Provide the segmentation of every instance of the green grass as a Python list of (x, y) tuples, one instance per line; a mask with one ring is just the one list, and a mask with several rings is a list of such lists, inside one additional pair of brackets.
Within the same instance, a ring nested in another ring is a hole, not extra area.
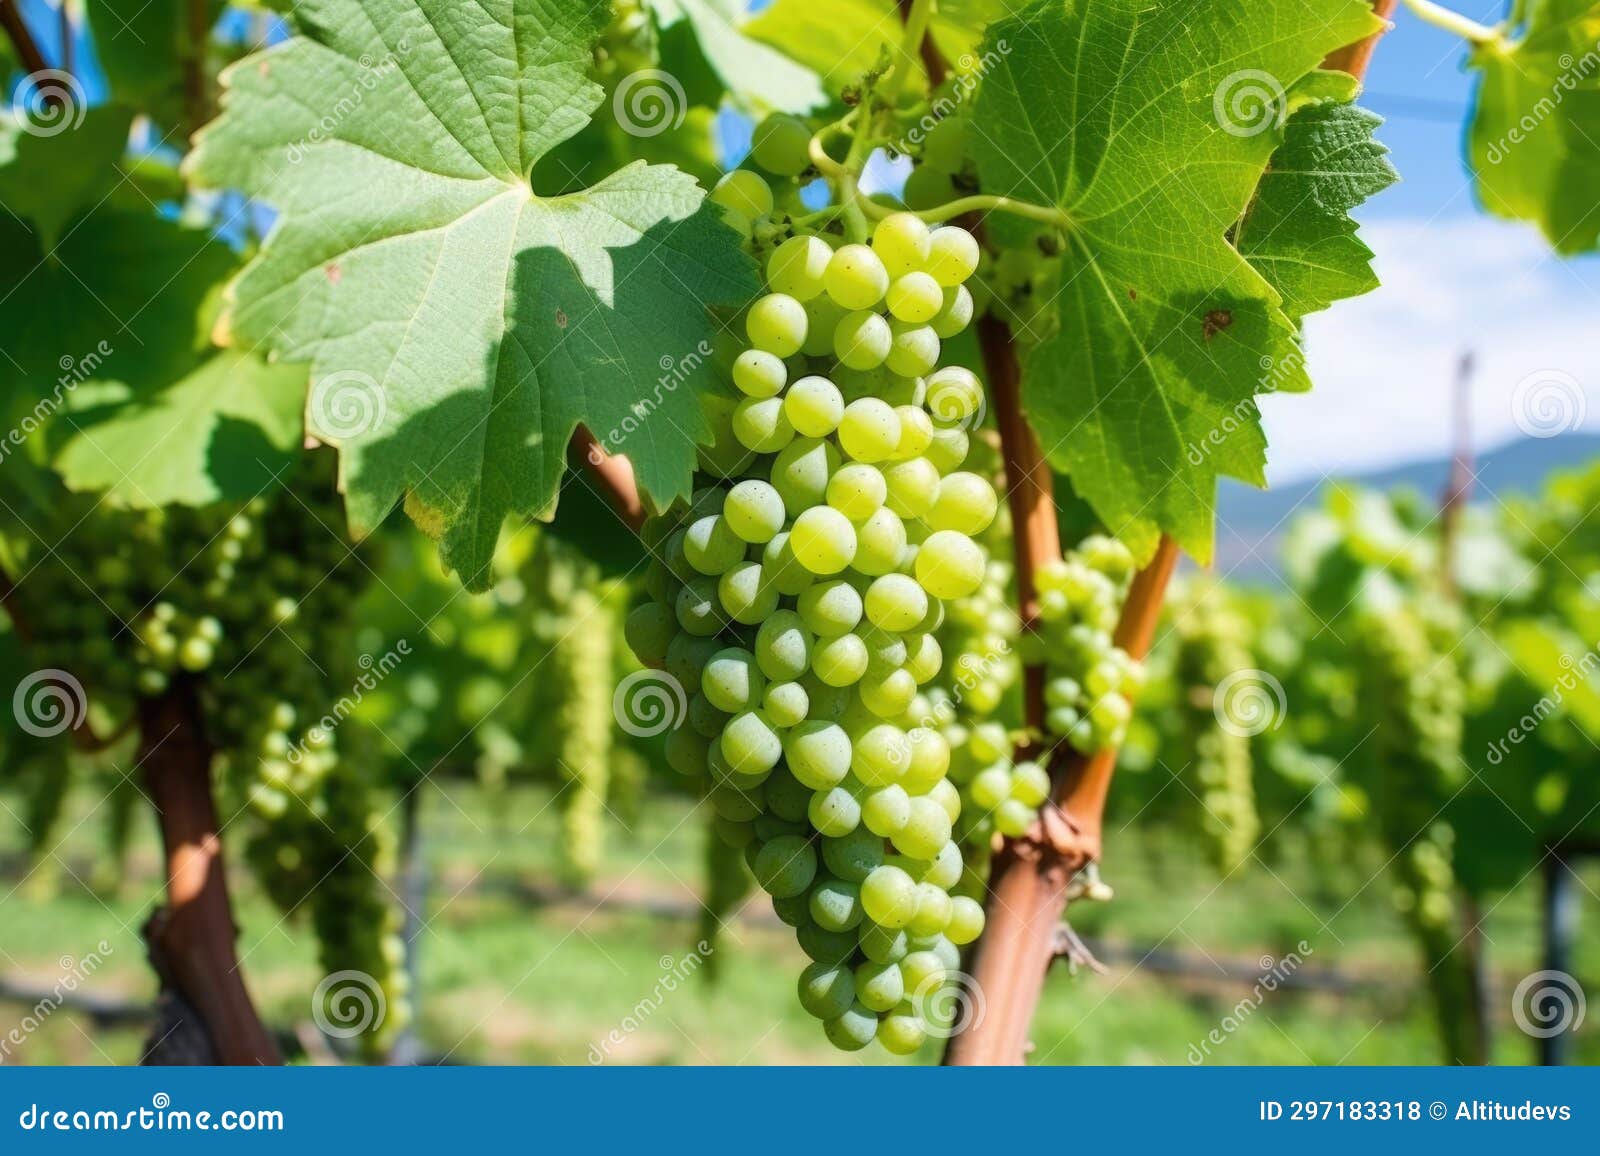
[[(835, 1053), (793, 999), (793, 980), (805, 961), (786, 928), (772, 925), (757, 897), (715, 950), (718, 982), (693, 972), (694, 920), (642, 910), (642, 902), (693, 904), (698, 886), (702, 823), (680, 798), (650, 798), (636, 830), (610, 829), (603, 871), (585, 896), (542, 907), (528, 904), (512, 884), (549, 889), (559, 870), (559, 817), (546, 792), (528, 787), (490, 798), (475, 786), (452, 783), (426, 789), (423, 809), (431, 883), (426, 928), (419, 942), (422, 1039), (453, 1062), (586, 1064), (614, 1029), (621, 1042), (605, 1046), (605, 1062), (681, 1064), (876, 1063), (890, 1060), (875, 1049), (854, 1057)], [(1435, 1063), (1438, 1047), (1409, 941), (1391, 909), (1382, 877), (1357, 892), (1366, 869), (1343, 871), (1353, 882), (1334, 885), (1311, 865), (1288, 863), (1243, 870), (1224, 880), (1197, 858), (1146, 843), (1134, 832), (1113, 832), (1106, 875), (1118, 891), (1114, 903), (1074, 907), (1077, 928), (1118, 948), (1105, 976), (1054, 969), (1034, 1026), (1034, 1062), (1184, 1064), (1224, 1017), (1243, 1012), (1206, 1063)], [(155, 835), (146, 822), (117, 892), (100, 895), (87, 885), (99, 834), (90, 800), (74, 799), (57, 854), (40, 873), (0, 877), (0, 975), (48, 986), (61, 977), (64, 955), (79, 959), (106, 941), (106, 962), (83, 989), (148, 1001), (153, 989), (138, 929), (160, 895)], [(310, 930), (274, 909), (238, 866), (231, 875), (241, 926), (240, 947), (252, 992), (273, 1025), (305, 1027), (318, 971)], [(1529, 1063), (1533, 1045), (1510, 1021), (1510, 990), (1538, 961), (1537, 890), (1532, 880), (1494, 906), (1489, 919), (1499, 1062)], [(130, 1063), (138, 1058), (140, 1032), (101, 1029), (79, 1014), (51, 1014), (6, 1063)], [(1221, 964), (1248, 969), (1263, 955), (1279, 959), (1303, 939), (1310, 949), (1304, 968), (1335, 968), (1372, 985), (1338, 994), (1278, 990), (1240, 1009), (1251, 989), (1205, 974)], [(1159, 975), (1126, 954), (1153, 946), (1199, 962), (1197, 975)], [(1589, 904), (1579, 959), (1592, 970), (1600, 956), (1600, 905)], [(0, 811), (0, 855), (17, 854), (25, 842), (13, 808)], [(1591, 1021), (1579, 1035), (1580, 1059), (1600, 1062), (1600, 1033)], [(0, 1040), (27, 1010), (0, 1002)], [(1600, 872), (1590, 869), (1584, 884), (1600, 893)]]

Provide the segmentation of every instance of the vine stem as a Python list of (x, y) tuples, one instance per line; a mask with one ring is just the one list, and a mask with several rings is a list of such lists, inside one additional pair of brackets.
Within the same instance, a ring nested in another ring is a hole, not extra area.
[(1493, 43), (1501, 38), (1500, 30), (1480, 23), (1430, 0), (1405, 0), (1406, 7), (1421, 20), (1460, 37), (1475, 45)]
[[(261, 1020), (246, 989), (235, 948), (236, 929), (224, 873), (221, 840), (211, 780), (213, 751), (202, 734), (199, 705), (192, 684), (180, 680), (160, 697), (141, 701), (139, 761), (147, 790), (159, 816), (166, 865), (166, 904), (146, 922), (145, 936), (152, 963), (166, 988), (175, 989), (183, 1006), (196, 1010), (217, 1062), (229, 1065), (282, 1064), (280, 1051)], [(159, 1054), (161, 1040), (153, 1040), (146, 1054)]]
[[(27, 72), (36, 73), (50, 68), (14, 0), (0, 0), (0, 22), (16, 50), (18, 56)], [(60, 99), (53, 91), (45, 96), (52, 103)]]
[[(1053, 792), (1032, 832), (1003, 843), (991, 866), (986, 930), (976, 943), (964, 981), (970, 995), (966, 1005), (985, 1008), (984, 1016), (972, 1016), (949, 1041), (943, 1062), (952, 1066), (1022, 1064), (1027, 1051), (1029, 1031), (1054, 954), (1055, 931), (1067, 911), (1069, 885), (1079, 870), (1100, 857), (1104, 807), (1119, 754), (1114, 748), (1083, 758), (1063, 743), (1050, 753)], [(1012, 512), (1020, 616), (1026, 631), (1036, 626), (1038, 606), (1032, 571), (1042, 562), (1061, 555), (1049, 470), (1024, 416), (1020, 398), (1020, 370), (1011, 333), (1003, 322), (990, 318), (981, 323), (979, 336), (1000, 431)], [(1179, 555), (1175, 541), (1163, 535), (1152, 561), (1135, 576), (1114, 639), (1133, 658), (1143, 658), (1153, 642), (1164, 596)], [(1362, 78), (1370, 61), (1376, 36), (1332, 54), (1323, 64)], [(1025, 720), (1031, 730), (1041, 731), (1043, 668), (1024, 667)], [(1387, 18), (1396, 0), (1373, 0), (1377, 15)]]
[(892, 106), (904, 85), (905, 79), (911, 70), (910, 63), (926, 50), (928, 29), (932, 14), (933, 0), (911, 0), (909, 6), (902, 3), (899, 7), (904, 26), (904, 31), (892, 71), (887, 80), (881, 95), (884, 101)]
[(646, 519), (646, 511), (637, 485), (633, 467), (626, 457), (607, 453), (587, 426), (580, 424), (575, 431), (570, 445), (573, 453), (581, 456), (585, 468), (622, 520), (636, 533), (642, 530)]

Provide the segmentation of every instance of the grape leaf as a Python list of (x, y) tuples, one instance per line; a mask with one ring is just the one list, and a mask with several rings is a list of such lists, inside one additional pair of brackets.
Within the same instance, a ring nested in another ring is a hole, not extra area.
[(70, 412), (66, 420), (75, 430), (54, 458), (54, 466), (70, 489), (101, 491), (114, 503), (141, 508), (171, 504), (202, 505), (216, 501), (243, 501), (260, 494), (298, 453), (301, 445), (306, 373), (303, 366), (268, 366), (259, 355), (226, 349), (202, 361), (193, 371), (150, 397), (123, 396), (118, 404), (102, 404), (83, 412)]
[(1048, 456), (1112, 528), (1143, 553), (1163, 530), (1203, 561), (1211, 556), (1216, 477), (1221, 473), (1264, 485), (1265, 444), (1253, 396), (1266, 388), (1304, 388), (1295, 326), (1270, 283), (1229, 244), (1228, 234), (1243, 215), (1279, 142), (1288, 93), (1332, 50), (1375, 31), (1379, 24), (1363, 0), (1255, 0), (1199, 7), (1170, 0), (1043, 0), (991, 26), (986, 49), (994, 55), (974, 112), (973, 145), (985, 191), (1059, 207), (1067, 218), (1057, 334), (1044, 339), (1027, 357), (1023, 400)]
[[(598, 0), (495, 0), (470, 8), (443, 0), (309, 0), (295, 9), (300, 35), (226, 70), (224, 113), (200, 134), (190, 160), (193, 176), (207, 185), (238, 188), (275, 206), (281, 215), (266, 245), (234, 284), (224, 333), (230, 340), (264, 344), (285, 360), (312, 362), (308, 431), (339, 446), (347, 507), (358, 530), (376, 525), (403, 495), (412, 518), (440, 539), (443, 558), (474, 587), (485, 583), (501, 524), (508, 513), (549, 514), (575, 426), (633, 430), (616, 448), (631, 457), (643, 492), (662, 505), (689, 494), (698, 443), (711, 435), (697, 398), (714, 377), (708, 361), (690, 357), (712, 334), (711, 306), (742, 304), (757, 290), (753, 264), (692, 179), (672, 167), (632, 163), (586, 190), (555, 198), (533, 195), (528, 176), (545, 155), (586, 126), (603, 96), (586, 71), (610, 7)], [(684, 368), (661, 387), (668, 362)]]
[(748, 35), (734, 23), (743, 6), (726, 0), (647, 0), (663, 30), (686, 21), (708, 65), (730, 92), (742, 101), (760, 108), (802, 114), (827, 102), (828, 96), (814, 70)]
[(70, 392), (87, 380), (116, 379), (138, 393), (162, 388), (189, 370), (206, 342), (204, 318), (216, 285), (238, 265), (233, 254), (207, 231), (186, 228), (148, 212), (130, 213), (105, 203), (74, 219), (47, 255), (37, 232), (5, 213), (0, 216), (0, 294), (8, 323), (0, 329), (0, 394), (14, 411), (54, 410)]
[(85, 111), (79, 124), (65, 131), (30, 132), (23, 121), (7, 117), (0, 118), (0, 204), (6, 212), (37, 226), (39, 248), (47, 253), (60, 238), (63, 229), (72, 218), (103, 201), (120, 181), (116, 163), (126, 150), (132, 110), (108, 104)]
[(1347, 101), (1353, 96), (1354, 80), (1344, 77), (1349, 87), (1335, 99), (1306, 104), (1292, 112), (1285, 123), (1285, 135), (1234, 238), (1236, 247), (1282, 297), (1282, 308), (1294, 320), (1327, 308), (1335, 301), (1370, 292), (1379, 283), (1371, 268), (1372, 252), (1358, 237), (1350, 211), (1397, 180), (1387, 149), (1373, 138), (1381, 118)]
[(1468, 138), (1468, 154), (1481, 204), (1496, 216), (1535, 223), (1558, 252), (1570, 254), (1592, 250), (1600, 239), (1600, 123), (1600, 4), (1592, 0), (1529, 0), (1522, 32), (1516, 40), (1498, 39), (1476, 47), (1468, 63), (1481, 73)]

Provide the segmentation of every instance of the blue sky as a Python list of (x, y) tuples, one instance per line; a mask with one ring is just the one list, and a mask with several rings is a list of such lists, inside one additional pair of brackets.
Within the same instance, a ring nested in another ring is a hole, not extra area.
[[(1482, 449), (1522, 435), (1517, 402), (1545, 391), (1548, 403), (1582, 418), (1575, 427), (1600, 427), (1600, 258), (1565, 261), (1553, 255), (1534, 228), (1489, 217), (1478, 208), (1462, 158), (1462, 135), (1473, 87), (1461, 41), (1421, 22), (1402, 6), (1374, 59), (1363, 102), (1387, 119), (1379, 136), (1389, 147), (1403, 183), (1382, 194), (1359, 215), (1384, 285), (1373, 294), (1311, 319), (1306, 337), (1315, 389), (1310, 396), (1266, 398), (1263, 407), (1272, 448), (1269, 474), (1275, 481), (1377, 466), (1445, 453), (1450, 441), (1451, 375), (1460, 350), (1474, 348), (1480, 365), (1473, 396), (1473, 421)], [(1461, 0), (1456, 10), (1490, 25), (1504, 15), (1500, 0)]]

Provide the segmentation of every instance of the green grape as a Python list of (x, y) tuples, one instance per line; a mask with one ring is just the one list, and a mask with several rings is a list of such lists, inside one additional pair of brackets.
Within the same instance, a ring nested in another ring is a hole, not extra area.
[(887, 574), (874, 580), (865, 595), (864, 604), (867, 619), (882, 630), (900, 632), (912, 630), (928, 614), (929, 602), (927, 594), (914, 578), (902, 574)]
[(648, 602), (636, 607), (628, 616), (625, 622), (625, 640), (633, 651), (646, 663), (658, 664), (664, 660), (672, 637), (676, 630), (676, 622), (672, 613), (664, 606), (657, 602)]
[(830, 260), (824, 277), (827, 294), (838, 305), (847, 310), (865, 310), (874, 308), (881, 302), (889, 286), (889, 274), (883, 262), (874, 250), (864, 245), (848, 244), (835, 251)]
[(916, 859), (933, 859), (950, 840), (952, 832), (952, 822), (944, 809), (938, 802), (926, 797), (918, 797), (910, 801), (910, 812), (906, 822), (893, 836), (894, 846), (904, 854)]
[(858, 925), (863, 917), (860, 902), (859, 885), (841, 880), (824, 878), (812, 888), (809, 897), (809, 911), (813, 920), (825, 930), (841, 932), (850, 930)]
[[(901, 868), (889, 865), (875, 867), (861, 883), (860, 895), (864, 913), (876, 924), (889, 930), (907, 927), (915, 913), (917, 898), (915, 881)], [(906, 957), (908, 962), (915, 955)]]
[(783, 682), (769, 685), (764, 694), (761, 705), (762, 709), (775, 726), (781, 729), (791, 728), (806, 720), (810, 710), (810, 699), (804, 687), (799, 682)]
[(711, 193), (710, 198), (713, 202), (731, 210), (747, 220), (752, 221), (769, 215), (775, 205), (770, 185), (757, 174), (746, 170), (734, 170), (721, 178)]
[[(937, 935), (945, 931), (953, 914), (952, 898), (944, 888), (926, 880), (917, 884), (918, 905), (916, 913), (908, 927), (909, 933), (919, 936)], [(896, 837), (903, 837), (907, 831), (903, 828)]]
[(928, 524), (933, 530), (951, 530), (974, 537), (983, 533), (993, 522), (998, 512), (998, 500), (994, 490), (987, 480), (969, 472), (955, 472), (946, 475), (939, 484), (936, 499), (925, 517)]
[(975, 374), (963, 367), (947, 366), (929, 376), (927, 401), (928, 407), (936, 423), (947, 426), (960, 426), (972, 421), (978, 414), (983, 404), (984, 390)]
[(864, 607), (861, 593), (844, 579), (814, 584), (803, 591), (798, 598), (797, 609), (804, 626), (820, 638), (838, 637), (854, 630), (863, 617)]
[(820, 639), (812, 649), (811, 670), (824, 684), (833, 687), (848, 687), (859, 681), (866, 671), (868, 663), (868, 653), (864, 642), (854, 633)]
[(981, 253), (973, 235), (960, 227), (947, 225), (933, 229), (929, 235), (926, 269), (941, 286), (949, 288), (958, 286), (970, 278), (977, 269)]
[(957, 115), (947, 115), (942, 118), (928, 131), (923, 141), (922, 161), (924, 165), (944, 173), (957, 173), (963, 166), (967, 158), (969, 117)]
[[(809, 720), (792, 728), (783, 739), (784, 754), (789, 769), (800, 783), (815, 790), (826, 790), (844, 781), (849, 771), (852, 754), (852, 745), (846, 732), (838, 724), (819, 720)], [(830, 864), (836, 874), (844, 874)]]
[(884, 364), (893, 347), (894, 335), (889, 322), (872, 310), (860, 310), (845, 314), (834, 329), (833, 350), (841, 365), (853, 370), (869, 370)]
[(773, 113), (764, 118), (755, 128), (752, 138), (752, 155), (757, 164), (768, 171), (780, 176), (791, 177), (797, 176), (811, 166), (810, 147), (811, 133), (803, 121), (787, 113)]
[(761, 398), (746, 397), (735, 406), (732, 421), (733, 433), (740, 444), (756, 454), (776, 453), (794, 440), (795, 432), (784, 411), (784, 404), (781, 397)]
[(862, 952), (867, 959), (879, 963), (897, 963), (909, 953), (908, 936), (904, 930), (886, 928), (870, 921), (862, 922), (859, 941)]
[(765, 679), (750, 652), (739, 648), (728, 648), (718, 652), (707, 664), (702, 674), (701, 689), (707, 700), (720, 711), (731, 714), (753, 709), (759, 705), (765, 690)]
[(969, 290), (964, 285), (944, 289), (940, 309), (928, 322), (942, 340), (950, 340), (965, 331), (972, 321), (975, 311), (973, 298)]
[(778, 452), (768, 477), (784, 503), (786, 511), (792, 516), (798, 516), (801, 512), (824, 502), (827, 483), (840, 462), (839, 450), (830, 442), (798, 437)]
[(720, 576), (744, 559), (745, 543), (719, 513), (700, 517), (688, 527), (682, 540), (683, 555), (691, 567), (702, 575)]
[(723, 508), (722, 517), (734, 534), (744, 542), (763, 545), (769, 541), (782, 529), (786, 519), (785, 507), (779, 492), (768, 483), (754, 479), (747, 479), (734, 487), (729, 493)]
[(913, 169), (905, 182), (903, 196), (908, 208), (919, 211), (930, 209), (946, 204), (956, 199), (957, 193), (950, 174), (922, 165)]
[(922, 269), (930, 258), (930, 229), (920, 218), (910, 213), (894, 213), (880, 221), (873, 232), (872, 249), (886, 269), (897, 278)]
[(772, 293), (758, 300), (750, 309), (746, 319), (746, 330), (750, 340), (757, 349), (784, 358), (792, 356), (800, 351), (805, 342), (808, 330), (808, 319), (804, 306), (788, 294)]
[(785, 412), (791, 424), (800, 436), (808, 438), (824, 438), (836, 429), (843, 415), (845, 404), (839, 389), (825, 377), (808, 376), (794, 383), (785, 397)]
[(825, 1021), (824, 1030), (829, 1041), (843, 1051), (856, 1051), (868, 1046), (877, 1035), (878, 1019), (868, 1008), (858, 1002), (838, 1017)]
[(931, 417), (919, 404), (898, 404), (895, 409), (901, 423), (901, 436), (893, 456), (898, 462), (916, 459), (930, 448), (933, 442), (935, 430)]
[(777, 764), (783, 753), (782, 740), (767, 718), (760, 711), (750, 710), (737, 715), (729, 721), (720, 739), (721, 751), (734, 773), (742, 775), (756, 775), (768, 771)]
[(805, 302), (808, 327), (802, 351), (808, 357), (821, 358), (834, 356), (835, 333), (840, 322), (851, 311), (835, 303), (832, 298), (824, 293)]
[(824, 277), (833, 253), (832, 248), (821, 238), (814, 236), (796, 236), (786, 241), (775, 250), (769, 259), (767, 267), (768, 284), (773, 291), (786, 294), (804, 303), (809, 303), (824, 291)]
[(941, 348), (939, 338), (930, 326), (910, 324), (899, 320), (889, 323), (892, 339), (884, 361), (889, 370), (902, 376), (919, 377), (930, 372), (937, 364)]
[(763, 567), (757, 562), (741, 562), (717, 580), (717, 595), (720, 606), (734, 622), (749, 625), (760, 623), (777, 609), (780, 595), (765, 581)]
[(755, 858), (753, 873), (761, 887), (775, 897), (796, 896), (806, 891), (810, 886), (817, 870), (816, 852), (807, 840), (799, 836), (780, 836), (765, 844)]
[(891, 724), (877, 723), (854, 737), (850, 769), (857, 779), (868, 785), (886, 785), (897, 782), (909, 768), (912, 746), (906, 732)]
[(782, 392), (787, 381), (787, 369), (782, 359), (774, 354), (757, 349), (749, 349), (740, 354), (733, 364), (732, 373), (733, 381), (740, 391), (749, 396), (759, 398), (773, 397)]
[(903, 322), (915, 324), (930, 323), (943, 312), (946, 292), (927, 272), (913, 271), (900, 276), (892, 282), (887, 292), (887, 305), (894, 317)]
[(799, 981), (799, 999), (802, 1007), (808, 1014), (823, 1020), (835, 1019), (847, 1013), (855, 1001), (853, 969), (836, 963), (813, 962), (802, 971)]
[(869, 875), (884, 863), (884, 846), (881, 838), (861, 827), (846, 836), (822, 839), (822, 859), (828, 870), (836, 877), (858, 883), (864, 882)]
[(909, 1056), (919, 1051), (928, 1037), (921, 1016), (908, 1004), (882, 1017), (878, 1026), (877, 1038), (886, 1051), (899, 1056)]
[(904, 788), (895, 783), (877, 788), (865, 794), (861, 802), (862, 822), (867, 830), (880, 837), (887, 838), (899, 831), (909, 819), (911, 800)]
[(791, 681), (799, 678), (809, 668), (814, 639), (800, 614), (791, 610), (779, 610), (769, 616), (760, 624), (755, 641), (755, 656), (763, 674), (776, 681)]
[(930, 535), (919, 547), (915, 564), (916, 577), (929, 594), (941, 599), (950, 600), (966, 597), (977, 591), (985, 576), (986, 562), (982, 549), (968, 536), (949, 530), (939, 530)]
[(857, 528), (857, 553), (852, 565), (857, 572), (868, 577), (880, 577), (900, 568), (907, 548), (907, 533), (904, 522), (895, 512), (887, 508), (879, 508), (867, 517)]
[(841, 786), (833, 786), (826, 789), (819, 789), (814, 793), (808, 806), (807, 817), (812, 826), (824, 837), (837, 838), (847, 835), (858, 827), (861, 821), (861, 803), (848, 789)]
[(861, 463), (851, 463), (836, 471), (828, 484), (826, 497), (828, 505), (837, 510), (852, 522), (863, 522), (883, 505), (887, 495), (887, 486), (882, 472), (873, 466)]
[(849, 403), (846, 407), (838, 428), (838, 436), (841, 447), (846, 455), (858, 462), (875, 463), (889, 459), (894, 453), (901, 436), (900, 421), (893, 408), (883, 401), (873, 398), (863, 398)]
[(888, 504), (890, 509), (903, 518), (924, 519), (935, 506), (942, 487), (937, 467), (926, 457), (913, 457), (908, 460), (897, 462), (887, 468), (885, 474), (888, 485)]
[(874, 1012), (888, 1012), (899, 1004), (905, 995), (904, 982), (899, 966), (894, 963), (879, 963), (868, 960), (857, 965), (854, 975), (854, 984), (857, 998), (862, 1005)]
[(953, 943), (963, 946), (976, 940), (981, 934), (985, 924), (985, 917), (982, 905), (972, 898), (964, 896), (957, 896), (951, 900), (951, 914), (944, 932)]
[[(796, 557), (807, 570), (819, 576), (830, 576), (844, 570), (855, 556), (857, 542), (854, 527), (844, 515), (830, 507), (818, 506), (800, 512), (790, 532), (790, 546)], [(847, 408), (846, 419), (850, 416)]]

